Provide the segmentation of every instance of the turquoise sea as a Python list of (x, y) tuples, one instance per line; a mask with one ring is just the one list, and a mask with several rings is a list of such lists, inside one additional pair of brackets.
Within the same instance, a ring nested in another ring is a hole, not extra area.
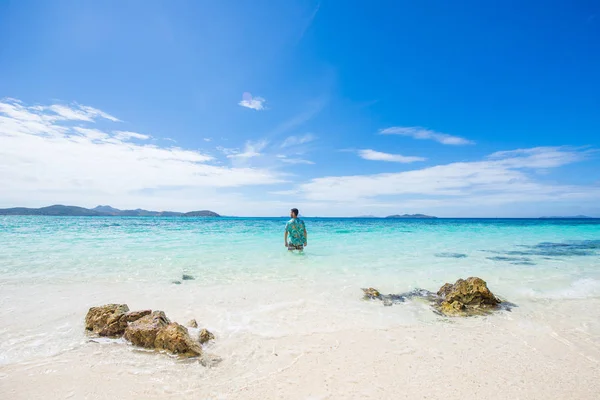
[[(43, 217), (9, 216), (0, 218), (0, 318), (11, 323), (0, 328), (0, 364), (10, 364), (72, 350), (84, 345), (83, 318), (89, 306), (114, 302), (126, 302), (133, 308), (163, 309), (176, 319), (199, 318), (224, 338), (232, 338), (250, 331), (271, 337), (289, 333), (330, 331), (365, 324), (384, 327), (406, 324), (430, 323), (438, 317), (422, 306), (409, 304), (391, 307), (377, 307), (362, 301), (360, 288), (372, 286), (385, 293), (399, 293), (418, 288), (436, 291), (442, 284), (471, 276), (482, 276), (493, 292), (519, 306), (513, 313), (533, 313), (535, 303), (564, 299), (600, 299), (600, 220), (450, 219), (416, 220), (360, 219), (307, 219), (308, 246), (303, 254), (289, 253), (284, 246), (283, 231), (286, 218), (225, 218)], [(182, 280), (184, 273), (195, 279)]]

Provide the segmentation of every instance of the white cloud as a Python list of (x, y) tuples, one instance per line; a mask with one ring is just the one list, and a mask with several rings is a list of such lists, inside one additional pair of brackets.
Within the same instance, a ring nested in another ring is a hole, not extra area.
[(474, 142), (463, 138), (433, 131), (431, 130), (420, 127), (392, 127), (380, 130), (380, 134), (387, 135), (399, 135), (412, 137), (416, 139), (427, 140), (433, 140), (446, 145), (461, 145), (474, 144)]
[(45, 116), (53, 120), (61, 120), (84, 121), (91, 122), (100, 117), (115, 122), (120, 122), (120, 120), (102, 111), (92, 107), (75, 104), (71, 106), (68, 106), (57, 104), (45, 107), (39, 106), (31, 107), (31, 110), (35, 110), (46, 114)]
[(109, 139), (110, 137), (108, 134), (102, 131), (95, 129), (86, 128), (78, 127), (74, 127), (73, 130), (77, 132), (91, 140), (100, 140), (100, 141)]
[(359, 150), (358, 154), (362, 158), (367, 160), (380, 161), (392, 162), (403, 163), (409, 163), (421, 161), (425, 161), (426, 159), (422, 157), (409, 156), (405, 156), (398, 154), (391, 154), (368, 149), (363, 150)]
[(583, 160), (593, 153), (595, 153), (595, 150), (582, 150), (574, 148), (562, 147), (535, 147), (537, 148), (510, 150), (512, 151), (502, 151), (491, 154), (488, 158), (494, 160), (500, 160), (507, 165), (514, 165), (525, 168), (553, 168)]
[(535, 148), (495, 154), (488, 160), (473, 162), (461, 162), (396, 173), (385, 173), (370, 175), (336, 176), (317, 178), (297, 186), (296, 191), (298, 195), (313, 201), (348, 202), (358, 202), (385, 196), (415, 197), (422, 199), (427, 196), (436, 196), (435, 201), (454, 202), (458, 204), (468, 202), (482, 205), (541, 200), (556, 201), (579, 198), (592, 198), (600, 195), (600, 188), (594, 187), (553, 184), (537, 181), (531, 173), (531, 169), (556, 167), (583, 159), (587, 153), (568, 148)]
[[(85, 121), (79, 115), (60, 109), (62, 118), (56, 119), (56, 107), (28, 107), (19, 102), (5, 100), (0, 102), (0, 185), (3, 195), (0, 201), (3, 206), (30, 205), (35, 202), (37, 206), (60, 202), (93, 205), (98, 203), (129, 204), (140, 201), (139, 206), (144, 206), (160, 196), (167, 207), (177, 208), (180, 204), (190, 204), (180, 193), (195, 193), (194, 201), (210, 197), (221, 199), (218, 189), (271, 184), (283, 182), (282, 176), (267, 169), (251, 168), (230, 168), (208, 164), (214, 158), (198, 151), (130, 142), (131, 138), (146, 138), (146, 135), (120, 131), (114, 133), (91, 127), (73, 127), (62, 123), (70, 120)], [(77, 105), (77, 109), (92, 113), (88, 107)], [(96, 109), (93, 114), (101, 117), (104, 113)]]
[(277, 158), (282, 162), (290, 164), (299, 164), (314, 165), (315, 163), (309, 160), (298, 158), (289, 158), (288, 156), (280, 154), (281, 155), (277, 155)]
[(226, 153), (230, 153), (226, 156), (229, 158), (243, 159), (247, 159), (261, 156), (262, 155), (261, 151), (268, 145), (268, 141), (263, 140), (255, 142), (250, 141), (246, 142), (245, 148), (241, 153), (236, 150), (226, 149), (220, 148)]
[(151, 136), (134, 132), (126, 131), (115, 131), (114, 133), (116, 138), (123, 140), (134, 139), (143, 140), (147, 140), (151, 138)]
[(316, 137), (312, 134), (309, 133), (302, 136), (291, 136), (287, 137), (281, 145), (281, 148), (300, 145), (308, 143), (312, 141), (316, 140)]
[(256, 110), (257, 111), (263, 110), (265, 109), (264, 104), (266, 101), (264, 98), (260, 97), (253, 97), (250, 93), (246, 92), (243, 95), (243, 100), (238, 103), (240, 106)]

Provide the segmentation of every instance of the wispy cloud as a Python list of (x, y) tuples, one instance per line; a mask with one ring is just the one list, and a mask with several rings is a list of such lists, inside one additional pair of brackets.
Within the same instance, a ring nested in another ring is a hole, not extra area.
[(92, 107), (80, 105), (76, 103), (71, 106), (56, 104), (49, 106), (36, 106), (31, 108), (31, 111), (37, 111), (43, 113), (49, 120), (61, 120), (84, 121), (91, 122), (98, 118), (103, 118), (115, 122), (120, 122), (120, 120), (109, 114)]
[[(50, 106), (28, 106), (13, 100), (2, 100), (0, 104), (0, 184), (5, 195), (0, 200), (6, 207), (8, 201), (20, 204), (31, 204), (32, 199), (43, 204), (48, 204), (59, 201), (93, 205), (98, 202), (112, 201), (123, 204), (131, 204), (139, 200), (141, 205), (150, 203), (149, 197), (140, 193), (160, 191), (164, 204), (175, 207), (179, 204), (190, 204), (180, 193), (197, 196), (209, 193), (217, 197), (216, 189), (256, 185), (272, 184), (284, 181), (279, 173), (267, 169), (255, 168), (235, 168), (212, 165), (213, 157), (198, 151), (171, 146), (163, 147), (131, 139), (145, 139), (149, 136), (132, 132), (104, 130), (96, 126), (72, 126), (71, 121), (86, 121), (79, 113), (90, 108), (78, 105), (69, 110)], [(105, 118), (105, 113), (95, 109), (86, 118)], [(247, 148), (244, 152), (251, 152), (253, 148)], [(254, 148), (255, 153), (259, 151), (259, 146)]]
[(306, 22), (303, 27), (300, 33), (299, 40), (300, 41), (303, 37), (307, 30), (309, 29), (318, 13), (320, 9), (321, 3), (319, 2), (316, 6)]
[(311, 101), (306, 105), (306, 109), (302, 112), (294, 116), (280, 124), (269, 133), (269, 136), (272, 137), (280, 135), (295, 129), (304, 124), (313, 118), (323, 110), (327, 104), (329, 100), (327, 96), (322, 96)]
[(317, 139), (315, 135), (309, 133), (302, 136), (290, 136), (285, 139), (281, 145), (281, 148), (283, 148), (305, 144), (313, 141)]
[(536, 169), (553, 168), (576, 162), (581, 161), (598, 152), (593, 149), (588, 149), (565, 147), (535, 147), (537, 148), (519, 149), (508, 151), (500, 151), (492, 154), (487, 158), (495, 160), (508, 166), (514, 166), (520, 168), (531, 168)]
[(381, 129), (379, 133), (383, 135), (397, 135), (408, 136), (416, 139), (425, 140), (433, 140), (446, 145), (463, 145), (474, 144), (473, 141), (460, 137), (438, 132), (420, 127), (389, 127), (391, 128)]
[(282, 162), (289, 164), (300, 164), (312, 165), (316, 164), (312, 161), (300, 158), (289, 157), (285, 155), (277, 155), (277, 158)]
[(240, 152), (236, 150), (231, 151), (231, 154), (226, 155), (228, 158), (247, 159), (262, 156), (260, 155), (264, 155), (260, 152), (268, 145), (268, 141), (264, 140), (259, 141), (255, 142), (250, 141), (246, 142), (244, 150)]
[(126, 131), (115, 131), (114, 133), (116, 138), (123, 140), (134, 139), (143, 140), (147, 140), (151, 138), (151, 136), (134, 132)]
[(256, 110), (256, 111), (260, 111), (265, 109), (264, 103), (267, 101), (264, 98), (260, 97), (253, 97), (249, 92), (245, 92), (243, 95), (243, 99), (238, 103), (240, 106)]
[(367, 160), (380, 161), (392, 162), (403, 163), (410, 163), (414, 162), (425, 161), (427, 158), (412, 156), (405, 156), (398, 154), (393, 154), (381, 152), (369, 149), (365, 149), (363, 150), (359, 150), (358, 154), (362, 158)]
[(297, 187), (297, 194), (313, 201), (354, 202), (377, 198), (381, 196), (418, 196), (419, 200), (426, 196), (435, 196), (438, 202), (440, 197), (455, 203), (466, 202), (475, 203), (479, 200), (481, 205), (517, 202), (570, 200), (578, 198), (593, 198), (600, 195), (600, 188), (592, 186), (580, 186), (557, 184), (552, 184), (537, 180), (533, 171), (537, 168), (554, 168), (584, 159), (588, 153), (569, 148), (542, 147), (493, 154), (485, 161), (461, 162), (396, 173), (386, 173), (370, 175), (334, 176), (316, 178)]

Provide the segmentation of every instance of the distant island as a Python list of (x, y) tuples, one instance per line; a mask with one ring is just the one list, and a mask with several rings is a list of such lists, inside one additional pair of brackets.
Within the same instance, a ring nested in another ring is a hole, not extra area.
[(593, 219), (594, 217), (583, 215), (577, 215), (575, 216), (545, 216), (538, 218), (541, 219)]
[(220, 217), (220, 215), (212, 211), (205, 210), (186, 212), (186, 213), (167, 211), (150, 211), (142, 209), (128, 210), (120, 210), (107, 205), (105, 206), (98, 206), (92, 209), (74, 206), (56, 205), (39, 208), (28, 208), (20, 207), (4, 209), (0, 209), (0, 215), (25, 215), (29, 216), (33, 215), (48, 216), (128, 216), (141, 217), (145, 216), (160, 217)]
[(432, 216), (430, 216), (422, 214), (404, 214), (402, 215), (392, 215), (385, 217), (388, 219), (435, 219), (438, 217)]

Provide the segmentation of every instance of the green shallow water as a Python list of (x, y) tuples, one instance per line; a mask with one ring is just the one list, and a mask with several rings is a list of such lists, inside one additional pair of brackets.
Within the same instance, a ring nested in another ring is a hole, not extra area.
[(530, 282), (530, 286), (523, 284), (520, 289), (536, 289), (538, 280), (552, 287), (569, 286), (579, 280), (595, 280), (599, 278), (600, 236), (600, 220), (479, 220), (457, 219), (422, 220), (344, 219), (308, 219), (309, 245), (304, 254), (288, 254), (283, 245), (284, 219), (131, 218), (61, 217), (0, 217), (0, 282), (77, 282), (93, 280), (123, 281), (178, 280), (183, 273), (192, 275), (204, 285), (251, 281), (274, 281), (296, 279), (364, 280), (364, 284), (408, 287), (423, 286), (465, 275), (481, 274), (489, 280), (505, 278)]

